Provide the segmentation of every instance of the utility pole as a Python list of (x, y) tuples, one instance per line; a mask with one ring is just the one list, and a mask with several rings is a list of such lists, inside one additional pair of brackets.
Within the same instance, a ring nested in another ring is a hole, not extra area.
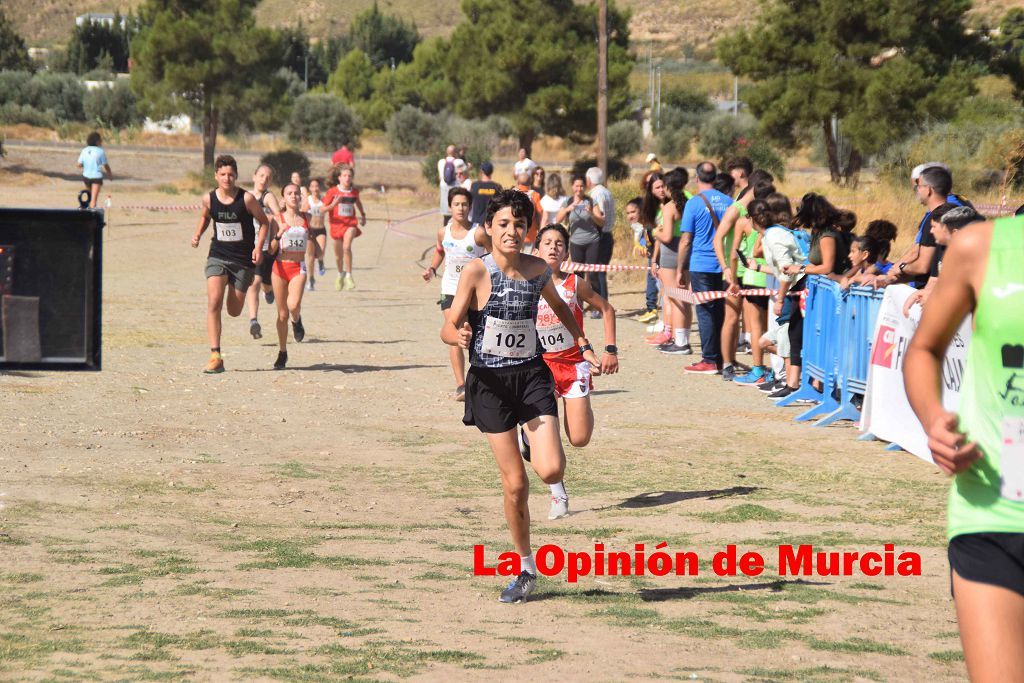
[(607, 0), (599, 0), (598, 33), (598, 87), (597, 116), (597, 165), (607, 177), (608, 163), (607, 124), (607, 89), (608, 85), (607, 70)]

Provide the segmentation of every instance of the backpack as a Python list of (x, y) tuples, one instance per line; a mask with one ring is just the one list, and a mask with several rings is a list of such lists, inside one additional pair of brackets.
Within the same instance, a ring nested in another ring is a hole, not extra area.
[(800, 229), (793, 229), (777, 224), (768, 228), (768, 230), (777, 228), (788, 231), (794, 238), (797, 246), (801, 253), (804, 260), (806, 261), (810, 248), (810, 243), (811, 239), (808, 232)]
[(443, 169), (443, 180), (446, 185), (453, 186), (456, 184), (456, 176), (454, 160), (449, 159), (445, 159), (445, 163)]

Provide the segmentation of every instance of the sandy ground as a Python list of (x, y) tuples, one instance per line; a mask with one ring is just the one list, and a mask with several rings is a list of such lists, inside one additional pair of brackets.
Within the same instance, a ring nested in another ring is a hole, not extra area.
[[(796, 411), (776, 408), (754, 391), (681, 372), (687, 358), (662, 356), (642, 344), (642, 325), (620, 316), (621, 374), (596, 380), (597, 431), (589, 448), (567, 450), (572, 517), (549, 523), (547, 487), (533, 478), (534, 541), (583, 551), (600, 541), (613, 551), (666, 541), (671, 550), (693, 550), (701, 557), (699, 576), (547, 578), (529, 603), (509, 607), (496, 602), (502, 579), (472, 576), (472, 547), (483, 543), (490, 563), (509, 546), (496, 467), (480, 433), (463, 425), (438, 327), (437, 284), (423, 284), (416, 263), (437, 225), (434, 215), (402, 226), (412, 237), (384, 234), (382, 198), (366, 196), (371, 225), (356, 243), (356, 291), (339, 293), (327, 286), (304, 297), (305, 343), (289, 345), (290, 369), (275, 373), (271, 306), (261, 305), (264, 340), (251, 340), (244, 318), (227, 320), (223, 343), (227, 373), (202, 376), (206, 356), (203, 267), (207, 246), (189, 249), (194, 214), (112, 210), (105, 247), (103, 372), (93, 373), (0, 373), (0, 400), (5, 436), (0, 446), (0, 678), (7, 680), (345, 680), (542, 678), (557, 680), (950, 680), (963, 678), (943, 540), (945, 478), (910, 455), (885, 453), (878, 444), (856, 442), (852, 426), (817, 429), (791, 422)], [(922, 554), (922, 577), (778, 577), (775, 547), (806, 542), (827, 550), (881, 551), (884, 542)], [(33, 154), (18, 150), (9, 161), (0, 204), (71, 207), (78, 186), (49, 170), (72, 164), (58, 152)], [(125, 181), (110, 184), (115, 204), (194, 202), (152, 189), (182, 175), (182, 160), (166, 155), (111, 156)], [(768, 570), (761, 577), (716, 577), (710, 557), (729, 544), (764, 553)], [(628, 312), (643, 301), (637, 287), (612, 279), (613, 304)], [(410, 197), (387, 208), (397, 218), (430, 207)], [(416, 169), (381, 168), (374, 174), (400, 176)], [(588, 320), (590, 337), (600, 344), (601, 328)]]

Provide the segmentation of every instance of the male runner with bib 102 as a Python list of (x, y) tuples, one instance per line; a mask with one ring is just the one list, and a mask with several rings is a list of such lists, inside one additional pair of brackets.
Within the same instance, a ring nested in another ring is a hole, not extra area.
[[(197, 248), (203, 233), (213, 220), (214, 228), (205, 270), (208, 297), (207, 328), (211, 349), (211, 356), (204, 369), (204, 373), (219, 373), (224, 371), (220, 342), (222, 329), (221, 312), (226, 299), (228, 315), (238, 317), (244, 308), (246, 292), (253, 283), (256, 267), (260, 265), (263, 255), (260, 247), (269, 229), (269, 219), (252, 194), (236, 186), (237, 164), (233, 156), (221, 155), (215, 161), (216, 189), (204, 196), (201, 218), (191, 242), (192, 248)], [(254, 223), (260, 224), (258, 235)]]
[(538, 301), (543, 297), (573, 338), (596, 375), (601, 373), (597, 358), (551, 280), (551, 269), (540, 259), (520, 252), (528, 229), (532, 223), (534, 208), (528, 196), (514, 189), (498, 193), (488, 204), (484, 226), (492, 241), (492, 253), (465, 266), (450, 310), (440, 333), (444, 343), (470, 349), (470, 367), (466, 382), (465, 425), (473, 425), (486, 434), (501, 473), (504, 495), (504, 508), (515, 548), (521, 559), (521, 574), (501, 593), (501, 602), (518, 602), (526, 599), (536, 585), (537, 568), (530, 547), (528, 481), (517, 440), (517, 426), (524, 423), (533, 447), (531, 465), (543, 481), (550, 484), (562, 481), (566, 461), (559, 432), (558, 414), (553, 377), (543, 360), (536, 327)]
[[(444, 316), (451, 306), (462, 271), (466, 264), (490, 251), (490, 240), (482, 227), (471, 226), (468, 218), (472, 196), (469, 191), (459, 187), (449, 190), (448, 202), (452, 217), (448, 224), (438, 231), (435, 251), (430, 264), (422, 273), (423, 280), (428, 282), (437, 276), (437, 269), (444, 259), (445, 271), (442, 277), (440, 307)], [(455, 400), (464, 401), (465, 359), (463, 351), (457, 345), (449, 348), (450, 361), (456, 382)]]

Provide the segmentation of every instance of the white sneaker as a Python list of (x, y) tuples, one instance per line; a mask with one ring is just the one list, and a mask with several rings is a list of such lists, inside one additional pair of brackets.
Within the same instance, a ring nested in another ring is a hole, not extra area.
[(652, 325), (647, 326), (646, 332), (651, 334), (661, 332), (664, 330), (664, 321), (660, 319)]
[(569, 516), (568, 499), (557, 496), (552, 496), (552, 500), (548, 520), (555, 520)]

